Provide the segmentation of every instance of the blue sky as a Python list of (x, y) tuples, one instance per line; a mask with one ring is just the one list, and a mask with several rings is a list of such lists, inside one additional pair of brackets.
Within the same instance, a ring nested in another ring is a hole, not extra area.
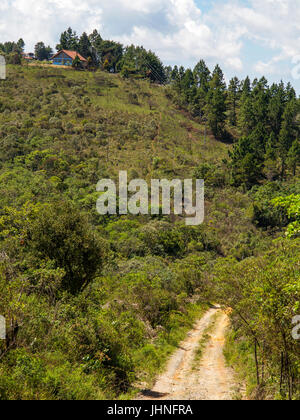
[(0, 41), (16, 40), (22, 36), (26, 43), (26, 50), (32, 50), (36, 41), (42, 41), (55, 47), (59, 34), (70, 25), (79, 33), (97, 28), (104, 37), (120, 41), (126, 45), (132, 43), (142, 45), (158, 53), (165, 64), (176, 64), (193, 67), (199, 59), (205, 59), (211, 68), (218, 62), (223, 69), (227, 79), (235, 75), (243, 79), (248, 74), (253, 78), (265, 75), (270, 82), (283, 80), (292, 82), (300, 94), (300, 0), (121, 0), (38, 0), (0, 0)]

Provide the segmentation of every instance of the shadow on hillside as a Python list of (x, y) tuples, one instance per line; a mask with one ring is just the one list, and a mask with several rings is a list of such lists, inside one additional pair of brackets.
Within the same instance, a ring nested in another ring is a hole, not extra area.
[(217, 140), (223, 143), (228, 144), (233, 144), (235, 141), (234, 137), (229, 131), (225, 130), (222, 133), (222, 135), (216, 137)]

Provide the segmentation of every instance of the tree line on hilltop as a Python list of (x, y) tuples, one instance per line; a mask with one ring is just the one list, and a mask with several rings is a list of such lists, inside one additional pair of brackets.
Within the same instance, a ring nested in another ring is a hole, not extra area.
[(212, 73), (202, 59), (193, 70), (175, 66), (168, 76), (172, 89), (170, 93), (177, 105), (189, 111), (192, 116), (207, 124), (214, 136), (219, 139), (235, 143), (230, 155), (229, 165), (232, 173), (232, 181), (235, 186), (244, 186), (250, 188), (264, 180), (286, 179), (291, 176), (295, 176), (300, 157), (298, 116), (299, 112), (299, 102), (294, 89), (289, 82), (286, 86), (283, 82), (269, 86), (265, 76), (252, 82), (248, 76), (242, 82), (236, 77), (232, 78), (227, 86), (221, 69), (218, 64)]

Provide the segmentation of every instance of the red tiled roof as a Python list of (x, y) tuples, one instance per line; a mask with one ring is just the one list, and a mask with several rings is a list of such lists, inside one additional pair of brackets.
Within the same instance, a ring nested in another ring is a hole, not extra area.
[(66, 50), (62, 50), (58, 52), (52, 57), (52, 59), (59, 55), (59, 54), (63, 52), (64, 53), (74, 60), (76, 57), (77, 55), (81, 61), (87, 62), (87, 61), (82, 55), (75, 51)]

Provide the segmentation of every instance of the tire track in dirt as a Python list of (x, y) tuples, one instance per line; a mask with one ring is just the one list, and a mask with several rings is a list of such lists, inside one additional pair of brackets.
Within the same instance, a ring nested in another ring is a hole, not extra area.
[[(232, 368), (227, 367), (223, 353), (226, 331), (229, 325), (229, 319), (226, 313), (217, 308), (213, 308), (206, 312), (202, 319), (197, 322), (193, 330), (188, 333), (187, 337), (170, 359), (164, 373), (158, 377), (155, 385), (151, 391), (144, 391), (139, 400), (232, 400), (234, 397), (234, 390), (237, 386)], [(195, 358), (199, 343), (205, 333), (210, 326), (212, 330), (200, 360), (195, 367)]]

